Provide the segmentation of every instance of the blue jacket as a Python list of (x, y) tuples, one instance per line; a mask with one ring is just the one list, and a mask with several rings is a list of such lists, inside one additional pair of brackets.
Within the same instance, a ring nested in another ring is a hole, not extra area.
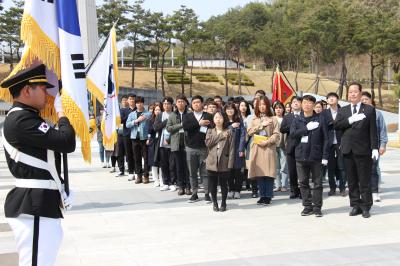
[(381, 148), (386, 148), (386, 145), (388, 141), (387, 130), (384, 118), (381, 112), (377, 110), (376, 111), (376, 121), (378, 137), (378, 147)]
[(241, 157), (239, 157), (239, 152), (245, 152), (245, 146), (246, 142), (245, 140), (246, 134), (246, 130), (242, 121), (240, 121), (240, 126), (237, 128), (233, 128), (230, 124), (229, 128), (232, 132), (233, 137), (234, 135), (235, 151), (235, 157), (233, 169), (241, 169), (244, 165), (245, 160), (245, 156)]
[(140, 140), (147, 140), (148, 138), (148, 126), (147, 124), (152, 114), (144, 110), (142, 114), (141, 115), (146, 117), (146, 120), (143, 121), (138, 124), (137, 125), (134, 121), (138, 118), (137, 115), (137, 110), (135, 111), (130, 113), (127, 119), (126, 123), (126, 127), (130, 129), (131, 130), (130, 137), (132, 139), (136, 139), (139, 130), (139, 134)]

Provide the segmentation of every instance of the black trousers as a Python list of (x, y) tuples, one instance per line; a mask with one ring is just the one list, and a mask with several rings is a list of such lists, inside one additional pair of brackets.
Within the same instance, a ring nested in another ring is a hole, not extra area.
[(345, 169), (344, 165), (343, 156), (337, 144), (335, 144), (330, 147), (330, 151), (328, 159), (328, 172), (329, 184), (330, 190), (336, 190), (337, 185), (336, 183), (338, 180), (339, 184), (339, 189), (340, 191), (344, 191), (346, 187), (346, 182)]
[[(320, 210), (322, 206), (322, 192), (323, 194), (322, 180), (321, 163), (312, 161), (304, 162), (297, 161), (296, 163), (298, 176), (298, 181), (302, 199), (303, 206), (308, 208), (312, 208), (315, 210)], [(312, 178), (313, 186), (312, 190), (310, 187), (310, 177)]]
[(373, 204), (372, 194), (371, 189), (372, 160), (369, 155), (357, 155), (352, 152), (344, 155), (344, 160), (347, 174), (348, 178), (349, 196), (350, 200), (350, 206), (359, 208), (363, 210), (369, 210)]
[(208, 175), (208, 184), (209, 190), (211, 193), (211, 197), (214, 204), (217, 204), (217, 188), (218, 184), (220, 185), (221, 189), (222, 200), (221, 204), (222, 206), (226, 206), (226, 202), (228, 190), (228, 180), (230, 173), (231, 172), (221, 172), (207, 171)]
[[(134, 158), (135, 170), (136, 175), (137, 174), (138, 178), (141, 178), (142, 176), (147, 177), (149, 176), (148, 165), (148, 161), (147, 148), (146, 141), (148, 140), (133, 139), (132, 142), (133, 154)], [(143, 165), (142, 162), (142, 158), (143, 160)]]
[(128, 165), (128, 173), (133, 175), (135, 168), (133, 153), (133, 148), (132, 141), (130, 138), (130, 136), (123, 136), (123, 141), (125, 153)]
[(252, 193), (254, 194), (258, 192), (258, 184), (257, 179), (248, 179), (248, 169), (244, 169), (244, 171), (243, 175), (246, 180), (246, 188), (250, 187), (251, 186)]
[(172, 154), (173, 162), (173, 170), (172, 172), (176, 177), (178, 187), (182, 189), (190, 189), (190, 185), (189, 174), (187, 166), (186, 157), (186, 153), (184, 147), (182, 147), (179, 151), (175, 151), (170, 154)]
[(294, 194), (299, 195), (300, 193), (298, 181), (298, 175), (297, 171), (296, 162), (294, 155), (288, 154), (286, 156), (288, 169), (288, 173), (290, 184), (290, 190), (291, 194)]
[(120, 171), (120, 172), (124, 173), (125, 171), (125, 159), (124, 161), (125, 155), (125, 151), (124, 138), (122, 135), (118, 135), (117, 143), (118, 147), (118, 154), (117, 159), (118, 167)]
[(243, 181), (241, 169), (232, 169), (229, 176), (228, 183), (229, 191), (236, 192), (240, 192), (242, 188), (242, 179)]
[(166, 185), (174, 185), (176, 182), (174, 173), (171, 174), (172, 167), (171, 167), (173, 163), (172, 160), (171, 153), (171, 149), (169, 148), (160, 147), (159, 149), (160, 155), (160, 165), (162, 173), (163, 184)]

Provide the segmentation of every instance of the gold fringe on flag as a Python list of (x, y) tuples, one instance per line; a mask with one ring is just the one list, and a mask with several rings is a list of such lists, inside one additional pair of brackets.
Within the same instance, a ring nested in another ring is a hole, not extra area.
[[(91, 96), (95, 98), (101, 103), (105, 102), (104, 101), (104, 97), (105, 97), (103, 92), (87, 77), (86, 80), (88, 91), (93, 95)], [(94, 99), (91, 100), (95, 101)]]
[[(102, 118), (101, 129), (103, 136), (103, 144), (106, 150), (114, 150), (114, 146), (118, 139), (117, 131), (115, 130), (112, 134), (110, 138), (107, 137), (105, 133), (105, 122)], [(121, 120), (119, 116), (116, 119), (116, 123), (117, 125), (121, 124)]]
[[(61, 77), (61, 69), (60, 50), (57, 44), (46, 35), (41, 29), (33, 17), (26, 13), (24, 13), (21, 24), (21, 38), (35, 56), (35, 57), (39, 58), (41, 62), (46, 65), (47, 68), (54, 72), (57, 76), (60, 81)], [(23, 62), (23, 60), (20, 61)]]
[(61, 96), (62, 100), (63, 111), (68, 118), (71, 124), (75, 130), (75, 134), (78, 136), (81, 141), (81, 149), (83, 156), (84, 160), (88, 162), (92, 162), (91, 161), (90, 134), (88, 125), (85, 123), (86, 119), (84, 115), (81, 110), (67, 93), (64, 89)]

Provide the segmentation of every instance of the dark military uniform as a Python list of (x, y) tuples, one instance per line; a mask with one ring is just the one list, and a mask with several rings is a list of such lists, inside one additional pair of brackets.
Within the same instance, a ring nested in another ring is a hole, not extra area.
[[(4, 122), (3, 141), (7, 163), (10, 171), (15, 178), (15, 187), (8, 193), (5, 203), (5, 215), (15, 235), (20, 265), (53, 265), (60, 246), (63, 234), (60, 221), (63, 216), (61, 210), (66, 196), (60, 176), (60, 153), (74, 152), (76, 144), (74, 130), (67, 117), (60, 118), (58, 122), (58, 129), (50, 127), (39, 115), (39, 110), (25, 104), (15, 101)], [(44, 85), (48, 88), (54, 87), (47, 82), (44, 64), (36, 67), (19, 72), (13, 77), (3, 82), (0, 87), (10, 88), (10, 92), (14, 95), (26, 86)]]

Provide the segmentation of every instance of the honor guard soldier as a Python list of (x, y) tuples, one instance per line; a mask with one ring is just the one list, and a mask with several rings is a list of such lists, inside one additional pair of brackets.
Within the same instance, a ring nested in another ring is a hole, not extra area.
[(41, 65), (19, 72), (14, 76), (2, 82), (0, 86), (9, 89), (14, 101), (12, 108), (10, 109), (4, 122), (3, 141), (7, 163), (10, 171), (15, 178), (15, 187), (8, 193), (5, 203), (5, 216), (12, 229), (16, 239), (17, 250), (19, 255), (19, 265), (54, 265), (63, 235), (61, 224), (62, 210), (71, 208), (72, 196), (65, 193), (63, 181), (60, 177), (60, 161), (56, 162), (56, 158), (60, 158), (59, 153), (69, 153), (75, 150), (76, 143), (74, 130), (69, 121), (62, 111), (60, 94), (56, 96), (54, 104), (58, 118), (58, 129), (51, 127), (40, 117), (39, 113), (46, 105), (47, 89), (55, 87), (47, 82), (46, 69), (44, 65)]

